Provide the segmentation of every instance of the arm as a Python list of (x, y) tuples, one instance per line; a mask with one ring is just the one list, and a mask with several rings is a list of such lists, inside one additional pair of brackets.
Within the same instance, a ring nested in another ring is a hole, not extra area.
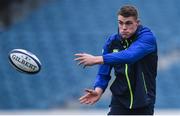
[(107, 88), (108, 84), (109, 81), (111, 77), (110, 76), (111, 67), (107, 65), (100, 65), (98, 73), (95, 81), (94, 88), (95, 89), (87, 89), (85, 90), (86, 94), (79, 99), (80, 103), (85, 104), (91, 104), (91, 105), (97, 102), (101, 97), (106, 88)]
[(79, 64), (83, 64), (86, 68), (86, 66), (91, 66), (97, 64), (103, 64), (112, 65), (122, 63), (122, 64), (129, 63), (133, 63), (137, 61), (142, 58), (148, 54), (156, 51), (157, 50), (156, 41), (153, 35), (149, 34), (139, 38), (133, 43), (132, 43), (128, 49), (120, 51), (121, 52), (113, 53), (103, 54), (103, 56), (95, 56), (88, 54), (77, 54), (78, 58), (74, 59), (77, 60), (81, 61), (80, 62)]
[(100, 65), (99, 68), (98, 74), (97, 74), (94, 86), (94, 89), (97, 88), (97, 87), (102, 89), (103, 91), (104, 92), (108, 85), (109, 81), (111, 78), (110, 74), (111, 72), (112, 67), (108, 65), (107, 65), (103, 64), (105, 65)]
[[(98, 74), (97, 74), (94, 86), (94, 87), (93, 91), (92, 89), (86, 89), (86, 94), (79, 99), (80, 101), (80, 103), (85, 104), (93, 104), (97, 102), (100, 98), (107, 87), (108, 85), (108, 83), (111, 77), (110, 78), (111, 66), (109, 65), (102, 64), (100, 65), (99, 66)], [(98, 62), (101, 62), (102, 56), (98, 57), (93, 56), (89, 54), (85, 54), (87, 55), (79, 57), (77, 58), (87, 57), (87, 59), (84, 59), (80, 60), (79, 64), (83, 64), (87, 61), (89, 60), (91, 63), (89, 64), (93, 63)], [(108, 40), (104, 46), (103, 49), (103, 55), (107, 54), (109, 52), (108, 48), (109, 42), (110, 44), (110, 39), (108, 39)], [(77, 59), (78, 58), (74, 59), (77, 60)], [(98, 64), (100, 63), (96, 63)], [(77, 54), (76, 55), (77, 57)]]
[(145, 56), (150, 53), (155, 52), (157, 48), (156, 46), (156, 42), (155, 38), (151, 35), (146, 35), (141, 37), (133, 43), (131, 45), (128, 49), (115, 53), (107, 54), (103, 55), (103, 63), (105, 64), (114, 65), (112, 64), (125, 63), (133, 63), (137, 61)]
[[(108, 85), (109, 81), (111, 78), (110, 74), (111, 72), (112, 67), (111, 66), (106, 64), (102, 64), (103, 62), (103, 58), (104, 57), (100, 56), (95, 57), (97, 56), (94, 57), (98, 59), (94, 61), (98, 61), (95, 63), (100, 63), (98, 72), (96, 78), (94, 86), (94, 89), (99, 88), (101, 88), (103, 92), (104, 92)], [(105, 44), (103, 48), (103, 55), (105, 55), (109, 53), (110, 52), (109, 50), (109, 46), (112, 40), (112, 38), (115, 36), (110, 36), (106, 43)]]

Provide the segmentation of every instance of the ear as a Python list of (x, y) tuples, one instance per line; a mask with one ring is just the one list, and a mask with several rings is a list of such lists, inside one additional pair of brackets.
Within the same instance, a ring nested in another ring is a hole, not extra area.
[(137, 20), (137, 25), (141, 24), (140, 23), (140, 20), (138, 18)]

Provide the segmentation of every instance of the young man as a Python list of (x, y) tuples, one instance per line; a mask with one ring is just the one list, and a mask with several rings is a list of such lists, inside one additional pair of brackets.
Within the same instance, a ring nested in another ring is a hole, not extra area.
[(140, 23), (138, 19), (138, 13), (135, 7), (128, 5), (122, 7), (118, 12), (118, 33), (110, 36), (104, 46), (103, 51), (103, 56), (94, 56), (90, 54), (82, 53), (74, 54), (77, 58), (74, 60), (79, 61), (79, 65), (84, 65), (84, 67), (88, 66), (92, 66), (98, 64), (100, 64), (99, 70), (97, 75), (96, 80), (94, 87), (94, 90), (88, 89), (86, 90), (86, 94), (80, 98), (80, 102), (86, 104), (93, 104), (98, 101), (108, 85), (108, 83), (111, 78), (110, 73), (112, 68), (114, 68), (116, 78), (110, 88), (111, 92), (112, 92), (112, 96), (109, 115), (134, 114), (132, 115), (139, 114), (146, 115), (144, 114), (152, 115), (154, 112), (154, 108), (156, 92), (156, 86), (157, 64), (158, 57), (157, 54), (157, 47), (156, 40), (152, 32), (147, 27), (143, 27)]

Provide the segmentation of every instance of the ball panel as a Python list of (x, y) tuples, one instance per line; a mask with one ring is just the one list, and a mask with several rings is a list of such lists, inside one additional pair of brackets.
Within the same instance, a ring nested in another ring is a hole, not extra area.
[(41, 66), (41, 63), (39, 59), (36, 57), (38, 56), (36, 56), (32, 53), (29, 51), (22, 49), (14, 49), (10, 52), (12, 53), (15, 52), (16, 53), (20, 53), (28, 55), (30, 57), (31, 57), (37, 61), (37, 64), (38, 62)]
[(38, 58), (33, 54), (32, 53), (22, 49), (15, 49), (11, 51), (9, 55), (9, 58), (10, 62), (13, 66), (13, 67), (19, 71), (31, 74), (38, 73), (41, 69), (41, 64)]

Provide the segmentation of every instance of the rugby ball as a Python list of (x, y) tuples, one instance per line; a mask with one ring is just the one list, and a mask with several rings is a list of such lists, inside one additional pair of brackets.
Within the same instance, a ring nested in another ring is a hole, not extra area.
[(41, 63), (39, 59), (32, 53), (26, 50), (22, 49), (12, 49), (14, 50), (10, 51), (8, 58), (9, 56), (10, 65), (11, 63), (13, 67), (17, 70), (21, 72), (27, 73), (29, 74), (33, 74), (38, 73), (41, 69)]

